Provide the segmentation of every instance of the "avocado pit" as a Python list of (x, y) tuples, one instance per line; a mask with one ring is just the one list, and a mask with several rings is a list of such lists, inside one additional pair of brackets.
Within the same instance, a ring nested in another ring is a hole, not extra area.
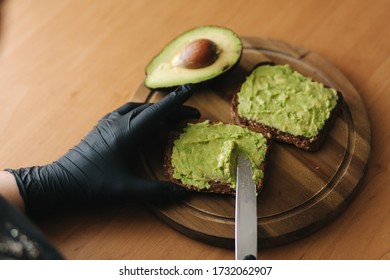
[(198, 69), (206, 67), (214, 63), (218, 56), (218, 49), (215, 43), (208, 39), (198, 39), (189, 43), (185, 48), (178, 58), (177, 65), (184, 68), (191, 69)]

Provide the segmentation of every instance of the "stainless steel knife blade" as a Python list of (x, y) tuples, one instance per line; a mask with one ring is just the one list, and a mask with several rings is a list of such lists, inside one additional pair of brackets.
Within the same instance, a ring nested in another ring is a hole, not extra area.
[(257, 206), (256, 185), (252, 177), (252, 168), (251, 163), (247, 156), (239, 154), (237, 158), (237, 167), (236, 190), (235, 224), (235, 256), (236, 260), (247, 259), (251, 254), (255, 259), (257, 256)]

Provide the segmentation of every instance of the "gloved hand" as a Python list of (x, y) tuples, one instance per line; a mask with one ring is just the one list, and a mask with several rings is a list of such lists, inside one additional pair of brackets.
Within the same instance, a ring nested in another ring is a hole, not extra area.
[(103, 117), (93, 129), (85, 137), (81, 142), (56, 161), (48, 165), (17, 169), (18, 170), (5, 169), (14, 174), (21, 194), (25, 202), (26, 212), (30, 215), (60, 207), (70, 207), (81, 204), (113, 202), (120, 200), (155, 200), (167, 199), (184, 194), (184, 190), (173, 183), (143, 179), (135, 176), (131, 173), (130, 164), (134, 161), (139, 143), (155, 129), (160, 122), (167, 119), (178, 120), (189, 118), (199, 118), (200, 112), (194, 108), (180, 105), (190, 98), (193, 90), (192, 85), (180, 87), (155, 104), (147, 103), (128, 103)]

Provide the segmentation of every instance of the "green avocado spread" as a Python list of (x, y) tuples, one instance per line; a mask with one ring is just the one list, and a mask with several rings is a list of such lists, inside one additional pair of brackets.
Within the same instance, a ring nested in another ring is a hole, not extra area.
[(174, 171), (173, 178), (180, 180), (183, 184), (195, 186), (201, 189), (210, 187), (209, 181), (221, 182), (228, 185), (234, 189), (236, 185), (236, 157), (238, 153), (242, 153), (248, 156), (252, 164), (253, 178), (257, 184), (263, 177), (263, 172), (259, 169), (259, 165), (265, 160), (266, 148), (266, 140), (262, 134), (253, 132), (246, 128), (235, 125), (220, 123), (211, 123), (208, 121), (197, 123), (189, 123), (180, 136), (174, 143), (171, 160)]
[(322, 84), (302, 75), (294, 70), (288, 65), (263, 65), (256, 68), (247, 78), (243, 84), (238, 94), (238, 113), (242, 116), (246, 118), (297, 136), (302, 136), (310, 138), (318, 134), (326, 121), (329, 117), (331, 112), (336, 105), (338, 98), (336, 90), (331, 88), (326, 87)]

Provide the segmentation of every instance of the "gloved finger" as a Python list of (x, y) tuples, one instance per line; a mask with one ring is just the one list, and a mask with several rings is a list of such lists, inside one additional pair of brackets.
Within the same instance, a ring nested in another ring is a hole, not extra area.
[(178, 106), (182, 104), (189, 99), (192, 94), (194, 89), (193, 85), (185, 85), (178, 88), (174, 91), (170, 93), (158, 102), (149, 107), (141, 112), (131, 123), (131, 131), (139, 132), (143, 130), (145, 127), (149, 127), (153, 125), (158, 121), (164, 119), (168, 114), (173, 112)]
[(127, 197), (132, 200), (139, 200), (152, 202), (169, 200), (181, 198), (185, 196), (187, 192), (185, 188), (171, 182), (146, 179), (131, 176), (128, 180), (122, 180), (117, 187), (118, 195), (123, 198)]
[(188, 84), (180, 86), (173, 91), (168, 94), (161, 100), (158, 103), (162, 108), (169, 107), (173, 105), (177, 105), (182, 104), (188, 100), (192, 95), (195, 89), (196, 89), (196, 85), (192, 84)]
[(132, 110), (125, 114), (124, 115), (128, 116), (128, 121), (132, 120), (147, 108), (153, 105), (153, 103), (143, 103), (138, 106), (139, 107), (134, 107)]
[(126, 103), (115, 110), (113, 111), (116, 112), (117, 112), (122, 115), (126, 114), (131, 111), (143, 105), (147, 104), (149, 103), (145, 103), (139, 102), (140, 103), (134, 102), (130, 102)]
[[(130, 122), (133, 119), (146, 108), (154, 104), (152, 103), (128, 103), (109, 114), (104, 118), (101, 120), (112, 119), (113, 119), (119, 115), (124, 116), (126, 115), (126, 122)], [(127, 113), (125, 112), (128, 111)]]
[(167, 116), (165, 120), (168, 122), (174, 122), (187, 119), (196, 119), (200, 118), (201, 114), (198, 109), (194, 108), (195, 107), (187, 106), (183, 105), (176, 109), (175, 112), (172, 113)]
[(113, 114), (119, 113), (121, 115), (123, 115), (140, 106), (146, 103), (138, 103), (132, 102), (128, 102), (113, 111), (108, 113), (100, 119), (103, 120), (107, 119)]
[[(190, 98), (196, 86), (191, 84), (187, 84), (179, 87), (174, 91), (169, 94), (159, 102), (159, 106), (163, 107), (168, 106), (171, 104), (182, 104)], [(115, 110), (114, 109), (114, 113), (115, 111), (123, 115), (140, 106), (147, 103), (128, 102)]]

